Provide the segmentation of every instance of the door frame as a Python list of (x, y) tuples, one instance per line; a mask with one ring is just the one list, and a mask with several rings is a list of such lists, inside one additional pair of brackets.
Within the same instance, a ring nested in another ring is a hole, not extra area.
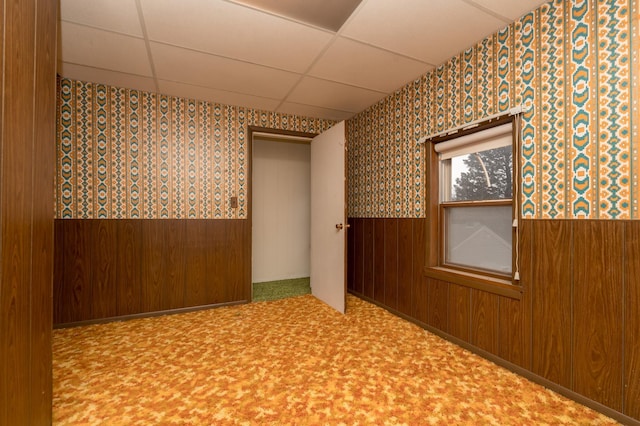
[(253, 297), (252, 290), (252, 267), (253, 255), (252, 232), (253, 216), (252, 211), (253, 191), (253, 139), (254, 133), (264, 133), (272, 135), (275, 137), (282, 136), (289, 136), (312, 139), (318, 135), (318, 133), (313, 133), (285, 130), (256, 126), (248, 126), (248, 130), (247, 134), (248, 140), (248, 153), (247, 194), (246, 198), (247, 206), (247, 225), (244, 238), (245, 243), (248, 247), (249, 258), (245, 263), (245, 274), (248, 278), (248, 282), (244, 293), (248, 295), (248, 303), (252, 302)]

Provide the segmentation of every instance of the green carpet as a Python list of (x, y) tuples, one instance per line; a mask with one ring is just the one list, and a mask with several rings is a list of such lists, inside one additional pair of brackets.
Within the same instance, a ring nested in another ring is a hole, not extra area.
[(302, 278), (257, 283), (253, 283), (253, 302), (274, 300), (303, 295), (311, 293), (310, 284), (310, 277)]

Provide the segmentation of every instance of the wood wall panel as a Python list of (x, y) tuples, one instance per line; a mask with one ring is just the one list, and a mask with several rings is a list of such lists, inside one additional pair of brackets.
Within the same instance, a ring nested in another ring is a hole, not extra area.
[[(204, 284), (209, 288), (210, 303), (214, 304), (232, 302), (242, 300), (250, 301), (250, 295), (245, 292), (246, 286), (243, 287), (243, 268), (251, 263), (250, 258), (250, 252), (246, 251), (247, 244), (243, 243), (243, 237), (248, 230), (247, 221), (235, 220), (228, 224), (218, 220), (213, 228), (215, 231), (213, 235), (214, 241), (212, 255), (214, 259), (213, 263), (213, 278)], [(203, 224), (207, 224), (207, 221), (199, 220)], [(246, 279), (250, 280), (250, 275), (245, 275)]]
[(118, 247), (116, 260), (117, 264), (116, 271), (117, 303), (117, 316), (130, 315), (141, 312), (141, 296), (142, 287), (141, 282), (142, 248), (142, 225), (140, 220), (124, 220), (117, 229), (117, 235)]
[(623, 291), (624, 223), (620, 221), (575, 221), (573, 225), (574, 231), (574, 257), (573, 261), (574, 289), (573, 309), (574, 315), (573, 376), (574, 388), (577, 392), (618, 411), (622, 411), (622, 375)]
[(449, 310), (449, 283), (433, 279), (427, 279), (428, 292), (429, 308), (427, 324), (447, 333), (449, 332), (448, 322)]
[(474, 345), (493, 354), (498, 354), (498, 321), (500, 298), (498, 295), (493, 294), (483, 291), (471, 289), (471, 337), (470, 342)]
[(629, 416), (640, 419), (640, 222), (627, 222), (625, 229), (625, 262), (624, 267), (625, 273), (624, 280), (625, 286), (624, 293), (625, 297), (624, 314), (624, 378), (624, 391), (623, 412)]
[(55, 222), (56, 226), (54, 324), (62, 324), (221, 303), (249, 301), (251, 289), (250, 276), (249, 228), (246, 220), (192, 220), (178, 219), (156, 220), (123, 220), (101, 219), (88, 220), (62, 219)]
[(425, 264), (426, 249), (425, 244), (425, 219), (413, 219), (413, 279), (412, 296), (411, 300), (412, 304), (412, 311), (411, 316), (419, 321), (423, 323), (427, 323), (428, 315), (428, 290), (426, 278), (423, 273)]
[(449, 283), (448, 326), (448, 333), (453, 336), (468, 342), (470, 339), (470, 316), (471, 288)]
[(161, 310), (174, 309), (185, 307), (186, 291), (186, 287), (185, 283), (187, 266), (186, 248), (188, 245), (188, 239), (186, 227), (188, 222), (185, 220), (179, 220), (171, 219), (166, 221), (164, 228), (165, 234), (164, 258), (165, 274), (164, 287), (162, 291), (163, 299), (162, 298)]
[(530, 291), (532, 267), (531, 245), (532, 241), (532, 221), (526, 220), (519, 223), (519, 264), (520, 284), (523, 290), (521, 300), (505, 298), (500, 298), (499, 319), (499, 356), (521, 367), (531, 370), (531, 295)]
[[(354, 287), (354, 291), (365, 295), (365, 290), (363, 284), (364, 264), (365, 266), (364, 253), (364, 236), (363, 219), (354, 219), (353, 230), (351, 234), (354, 238), (354, 259), (353, 264), (347, 266), (348, 268), (353, 270)], [(367, 262), (367, 266), (371, 267), (371, 262)]]
[[(215, 227), (209, 227), (189, 226), (186, 232), (186, 241), (188, 245), (185, 249), (186, 258), (189, 259), (189, 268), (185, 271), (186, 275), (184, 294), (184, 306), (189, 307), (210, 304), (210, 300), (215, 298), (213, 286), (208, 286), (207, 281), (216, 279), (218, 265), (214, 255), (215, 251), (214, 247), (217, 237)], [(175, 289), (172, 283), (170, 288)]]
[[(141, 287), (140, 291), (141, 295), (141, 308), (140, 312), (150, 312), (159, 311), (164, 309), (163, 298), (166, 276), (167, 278), (165, 257), (166, 247), (165, 224), (168, 222), (159, 220), (142, 220), (142, 253), (141, 276)], [(56, 223), (65, 224), (69, 223), (69, 228), (75, 220), (56, 220)], [(62, 232), (67, 232), (67, 228), (65, 225)]]
[(571, 221), (535, 221), (533, 225), (531, 255), (533, 262), (531, 282), (532, 312), (532, 322), (535, 326), (532, 331), (532, 366), (533, 372), (549, 380), (571, 389), (571, 302), (572, 262), (571, 258), (572, 240)]
[(70, 222), (64, 226), (56, 220), (55, 235), (55, 254), (56, 258), (54, 276), (54, 323), (63, 323), (74, 322), (92, 318), (91, 256), (89, 244), (91, 236), (91, 227), (79, 222)]
[(384, 226), (384, 304), (394, 309), (397, 309), (398, 299), (398, 219), (390, 219), (383, 222)]
[(116, 282), (117, 268), (117, 253), (119, 249), (118, 238), (118, 227), (113, 221), (101, 220), (94, 220), (90, 222), (91, 226), (89, 241), (92, 246), (89, 259), (92, 271), (91, 287), (92, 289), (91, 306), (91, 318), (105, 318), (117, 316), (117, 286)]
[[(385, 298), (385, 284), (384, 280), (385, 276), (385, 223), (385, 219), (373, 219), (373, 273), (372, 279), (373, 283), (373, 299), (378, 302), (384, 304)], [(365, 259), (368, 259), (367, 254), (365, 249)]]
[(30, 216), (32, 211), (30, 195), (33, 187), (33, 146), (34, 94), (33, 81), (35, 41), (34, 37), (35, 2), (27, 2), (22, 6), (17, 6), (18, 2), (7, 2), (5, 21), (3, 97), (3, 111), (4, 124), (2, 138), (0, 181), (2, 185), (0, 192), (1, 255), (0, 270), (0, 309), (2, 313), (0, 341), (3, 356), (0, 363), (0, 396), (0, 406), (7, 410), (0, 410), (0, 424), (17, 424), (9, 419), (16, 418), (28, 423), (30, 404), (30, 354), (31, 350), (30, 319), (31, 301), (30, 258), (32, 221)]
[(412, 306), (411, 301), (413, 297), (412, 291), (413, 285), (413, 219), (398, 219), (397, 258), (397, 310), (404, 314), (410, 315)]
[(19, 1), (0, 1), (1, 14), (0, 19), (1, 42), (0, 67), (2, 74), (0, 132), (0, 243), (0, 404), (0, 425), (51, 424), (51, 392), (52, 386), (51, 345), (53, 249), (53, 203), (55, 152), (55, 78), (57, 3), (32, 0)]
[(57, 58), (56, 50), (57, 40), (52, 36), (56, 34), (57, 16), (57, 2), (49, 1), (38, 1), (35, 29), (36, 44), (35, 67), (35, 106), (34, 159), (31, 166), (35, 168), (32, 196), (33, 216), (32, 242), (31, 315), (31, 406), (29, 411), (31, 416), (31, 424), (42, 425), (51, 423), (52, 379), (52, 324), (53, 310), (52, 299), (53, 288), (52, 281), (54, 254), (54, 220), (51, 210), (53, 203), (49, 196), (52, 183), (55, 178), (55, 146), (50, 142), (55, 133), (56, 76), (54, 72)]
[(374, 298), (375, 289), (374, 274), (374, 270), (376, 263), (374, 260), (374, 221), (371, 219), (363, 219), (363, 257), (364, 261), (363, 272), (363, 294), (368, 297)]
[[(354, 276), (354, 262), (355, 240), (354, 236), (355, 228), (355, 224), (356, 220), (350, 217), (347, 222), (348, 223), (347, 232), (347, 258), (346, 267), (347, 291), (356, 291), (354, 284), (355, 283)], [(362, 294), (362, 289), (359, 289), (358, 292)]]

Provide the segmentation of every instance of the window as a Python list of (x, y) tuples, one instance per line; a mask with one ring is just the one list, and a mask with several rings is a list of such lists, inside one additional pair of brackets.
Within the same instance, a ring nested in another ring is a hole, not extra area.
[(437, 278), (483, 288), (496, 284), (512, 286), (514, 274), (517, 281), (517, 207), (517, 184), (514, 184), (514, 163), (517, 169), (517, 144), (513, 144), (517, 117), (506, 115), (475, 126), (433, 138), (430, 142), (429, 175), (431, 182), (429, 186), (430, 213), (429, 260), (427, 274)]

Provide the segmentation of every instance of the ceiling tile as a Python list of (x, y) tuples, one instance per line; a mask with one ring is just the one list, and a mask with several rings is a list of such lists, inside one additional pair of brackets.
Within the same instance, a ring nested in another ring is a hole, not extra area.
[(131, 35), (142, 37), (142, 32), (135, 2), (135, 0), (60, 0), (60, 18), (63, 20), (82, 24)]
[(61, 22), (61, 57), (64, 62), (145, 76), (151, 76), (152, 74), (144, 41), (138, 38), (123, 35), (66, 22)]
[(505, 26), (505, 22), (461, 0), (404, 0), (400, 1), (378, 0), (368, 0), (345, 26), (341, 34), (354, 39), (393, 51), (436, 65), (441, 63)]
[(157, 78), (227, 91), (231, 91), (263, 97), (279, 99), (283, 98), (298, 80), (300, 75), (292, 73), (234, 60), (156, 43), (151, 43), (151, 47)]
[(297, 0), (231, 0), (237, 3), (242, 3), (272, 13), (333, 31), (337, 32), (360, 3), (362, 0), (307, 0), (303, 1)]
[(315, 58), (332, 38), (331, 33), (297, 23), (252, 9), (248, 7), (219, 0), (185, 0), (178, 2), (174, 0), (142, 0), (143, 10), (147, 30), (150, 40), (189, 48), (245, 61), (297, 72), (303, 72), (309, 67)]
[(433, 68), (427, 64), (398, 55), (348, 39), (339, 38), (321, 57), (310, 71), (309, 75), (369, 89), (385, 92), (392, 92), (418, 76)]
[(542, 4), (547, 3), (548, 0), (521, 0), (517, 1), (509, 0), (469, 0), (470, 3), (474, 3), (480, 6), (491, 10), (495, 13), (505, 17), (511, 21), (515, 21), (525, 14), (540, 7)]
[(161, 80), (158, 81), (161, 93), (174, 96), (199, 100), (228, 105), (234, 105), (263, 110), (274, 110), (279, 103), (279, 100), (270, 99), (224, 91), (203, 87)]
[(316, 106), (324, 108), (356, 113), (363, 110), (377, 101), (386, 96), (386, 93), (377, 92), (333, 82), (318, 79), (310, 77), (305, 77), (286, 99), (285, 101), (302, 104)]
[(65, 78), (90, 82), (101, 83), (117, 87), (134, 89), (151, 92), (155, 92), (157, 90), (153, 79), (148, 77), (144, 77), (123, 73), (111, 71), (79, 65), (66, 63), (59, 63), (58, 68), (58, 73)]
[(300, 104), (289, 102), (284, 102), (276, 111), (280, 113), (291, 114), (332, 120), (339, 121), (345, 120), (353, 116), (355, 113), (330, 109), (307, 105)]

